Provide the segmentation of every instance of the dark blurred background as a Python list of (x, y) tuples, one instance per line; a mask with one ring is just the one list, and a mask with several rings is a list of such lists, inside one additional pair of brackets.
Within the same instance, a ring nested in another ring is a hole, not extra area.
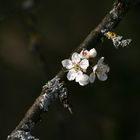
[[(111, 8), (114, 0), (53, 0), (49, 1), (41, 0), (0, 0), (0, 109), (0, 140), (4, 140), (7, 136), (16, 126), (22, 118), (27, 110), (32, 104), (41, 91), (41, 87), (57, 73), (61, 67), (61, 60), (68, 58), (69, 54), (79, 45), (92, 29), (94, 29), (105, 15)], [(103, 44), (97, 46), (98, 55), (99, 57), (104, 56), (106, 63), (110, 65), (111, 70), (109, 74), (109, 78), (105, 83), (97, 80), (94, 84), (83, 87), (74, 82), (70, 82), (68, 86), (73, 111), (73, 115), (70, 115), (68, 111), (58, 102), (54, 103), (50, 108), (48, 113), (44, 115), (41, 123), (37, 124), (32, 133), (41, 140), (69, 140), (74, 139), (85, 140), (89, 139), (100, 140), (140, 140), (140, 53), (140, 26), (140, 5), (137, 5), (129, 11), (129, 12), (117, 28), (116, 31), (119, 35), (123, 35), (126, 38), (131, 38), (134, 40), (128, 48), (115, 49), (111, 41), (106, 39)]]

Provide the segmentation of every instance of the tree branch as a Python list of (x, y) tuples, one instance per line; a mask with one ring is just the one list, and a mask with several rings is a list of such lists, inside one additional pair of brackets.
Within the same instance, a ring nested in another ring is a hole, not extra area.
[[(67, 99), (67, 90), (65, 86), (64, 85), (64, 81), (66, 81), (65, 77), (65, 73), (63, 70), (59, 70), (61, 71), (51, 80), (44, 86), (40, 95), (35, 101), (28, 111), (27, 112), (24, 117), (19, 124), (12, 133), (8, 136), (7, 140), (39, 140), (30, 134), (30, 133), (32, 129), (35, 125), (38, 121), (39, 122), (41, 115), (42, 114), (47, 111), (52, 102), (53, 102), (57, 99), (60, 99), (64, 105), (64, 107), (68, 108), (71, 112)], [(104, 36), (103, 32), (106, 31), (110, 31), (114, 29), (126, 14), (131, 7), (137, 2), (139, 1), (135, 0), (118, 0), (113, 4), (113, 8), (112, 9), (105, 17), (97, 27), (92, 31), (90, 33), (80, 45), (76, 48), (74, 52), (79, 52), (84, 48), (89, 49), (94, 47), (101, 43)]]

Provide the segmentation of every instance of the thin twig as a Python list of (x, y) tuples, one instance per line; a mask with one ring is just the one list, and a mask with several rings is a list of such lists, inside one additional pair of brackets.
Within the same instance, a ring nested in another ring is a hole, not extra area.
[[(50, 81), (44, 86), (40, 95), (35, 101), (28, 111), (27, 112), (24, 117), (19, 124), (12, 133), (8, 136), (7, 140), (38, 140), (30, 134), (31, 131), (35, 124), (40, 121), (41, 114), (42, 114), (47, 111), (48, 111), (48, 107), (52, 104), (51, 103), (57, 99), (64, 101), (64, 105), (70, 110), (70, 108), (68, 104), (67, 105), (67, 100), (65, 100), (65, 97), (67, 97), (67, 91), (64, 85), (65, 77), (65, 73), (63, 70), (59, 70), (61, 71)], [(84, 48), (89, 49), (94, 47), (101, 43), (103, 38), (104, 38), (103, 31), (110, 31), (114, 29), (126, 14), (128, 12), (129, 8), (133, 6), (137, 1), (135, 0), (118, 0), (113, 4), (113, 8), (112, 9), (105, 17), (97, 27), (93, 30), (90, 33), (82, 43), (76, 48), (74, 52), (79, 52)]]

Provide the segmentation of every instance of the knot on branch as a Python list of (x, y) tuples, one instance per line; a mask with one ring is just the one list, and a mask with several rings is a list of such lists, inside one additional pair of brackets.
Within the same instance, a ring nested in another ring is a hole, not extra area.
[(31, 132), (27, 132), (20, 130), (16, 131), (15, 132), (8, 136), (7, 140), (38, 140), (40, 139), (36, 138), (29, 133)]

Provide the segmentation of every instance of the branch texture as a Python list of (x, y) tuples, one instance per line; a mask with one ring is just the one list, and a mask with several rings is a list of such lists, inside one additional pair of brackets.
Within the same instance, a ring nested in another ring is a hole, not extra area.
[[(42, 92), (41, 93), (27, 112), (24, 117), (19, 124), (7, 138), (7, 140), (38, 140), (38, 139), (31, 135), (31, 131), (35, 124), (40, 121), (41, 114), (48, 111), (49, 106), (57, 99), (59, 99), (63, 103), (64, 107), (68, 108), (71, 113), (71, 111), (70, 106), (69, 106), (67, 98), (67, 90), (64, 84), (65, 78), (66, 73), (62, 70), (60, 70), (60, 72), (42, 88)], [(93, 30), (90, 33), (85, 39), (75, 50), (75, 52), (79, 52), (84, 48), (89, 49), (94, 47), (101, 43), (103, 38), (104, 38), (104, 34), (102, 33), (113, 30), (123, 18), (131, 7), (138, 1), (134, 0), (118, 0), (113, 4), (113, 8), (112, 9), (105, 17), (97, 27)]]

